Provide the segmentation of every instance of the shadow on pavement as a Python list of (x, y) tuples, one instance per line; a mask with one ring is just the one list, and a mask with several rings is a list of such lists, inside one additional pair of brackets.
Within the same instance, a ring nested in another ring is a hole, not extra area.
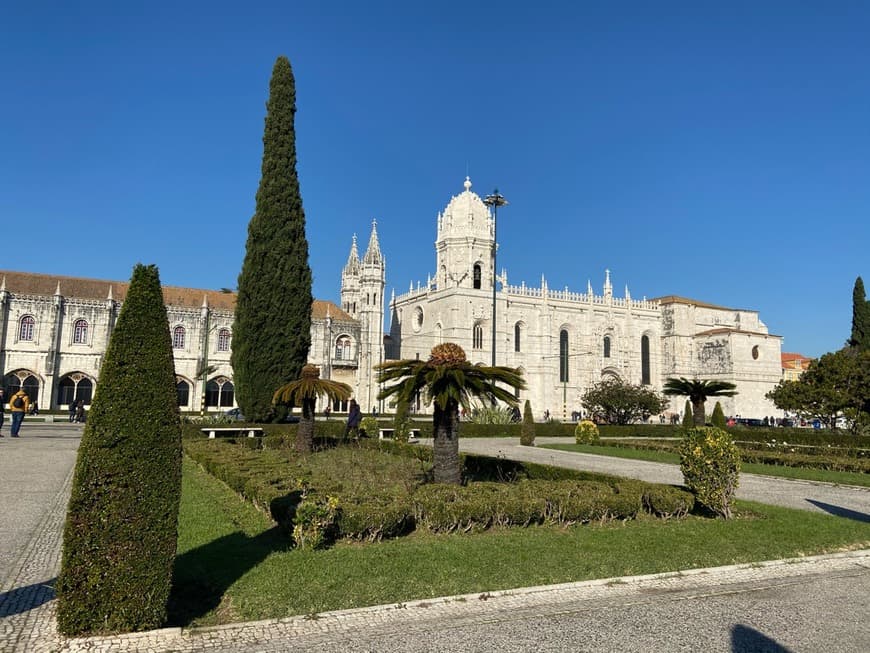
[(762, 633), (750, 627), (739, 624), (732, 628), (731, 639), (731, 648), (733, 653), (792, 653), (788, 649)]
[(290, 538), (276, 526), (254, 537), (249, 537), (240, 531), (219, 538), (176, 557), (173, 570), (173, 583), (168, 608), (168, 625), (185, 626), (220, 606), (224, 593), (230, 586), (265, 559), (272, 552), (286, 550), (290, 545)]
[(806, 501), (830, 514), (866, 523), (870, 523), (870, 515), (860, 512), (838, 506), (811, 499), (806, 499)]
[(54, 599), (55, 595), (54, 584), (57, 578), (53, 578), (47, 581), (9, 590), (0, 594), (0, 618), (23, 613), (40, 606)]

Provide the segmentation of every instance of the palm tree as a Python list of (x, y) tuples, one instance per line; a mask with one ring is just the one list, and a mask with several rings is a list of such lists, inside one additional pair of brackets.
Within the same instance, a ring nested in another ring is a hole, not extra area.
[(708, 381), (696, 379), (689, 380), (684, 377), (678, 378), (668, 378), (664, 384), (663, 393), (670, 396), (687, 396), (691, 402), (694, 426), (705, 426), (705, 402), (708, 397), (734, 397), (737, 393), (735, 383), (713, 380)]
[(320, 378), (320, 370), (316, 365), (303, 365), (300, 378), (289, 382), (278, 388), (273, 395), (272, 404), (301, 405), (302, 413), (297, 433), (296, 444), (297, 451), (304, 453), (311, 451), (313, 442), (315, 408), (317, 396), (326, 395), (331, 400), (347, 400), (353, 392), (348, 384)]
[(435, 482), (457, 484), (461, 483), (461, 473), (458, 442), (460, 405), (468, 411), (471, 407), (471, 399), (477, 397), (492, 401), (501, 400), (513, 406), (517, 403), (514, 393), (498, 384), (514, 389), (524, 389), (526, 385), (518, 369), (499, 366), (477, 366), (469, 363), (462, 348), (454, 343), (444, 343), (433, 347), (428, 361), (402, 360), (384, 363), (377, 366), (380, 383), (396, 382), (384, 388), (378, 396), (378, 400), (393, 396), (399, 401), (412, 401), (421, 391), (425, 391), (425, 398), (434, 404), (433, 420), (434, 442), (433, 470)]

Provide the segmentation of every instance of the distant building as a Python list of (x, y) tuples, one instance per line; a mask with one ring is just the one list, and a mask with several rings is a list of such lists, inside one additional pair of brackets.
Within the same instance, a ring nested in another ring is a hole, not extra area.
[[(588, 281), (585, 292), (551, 289), (542, 275), (540, 287), (508, 284), (506, 272), (495, 274), (495, 225), (493, 215), (466, 178), (463, 191), (451, 199), (436, 220), (435, 271), (401, 295), (391, 297), (389, 335), (384, 335), (386, 267), (374, 222), (365, 254), (360, 258), (355, 235), (341, 277), (340, 306), (320, 299), (313, 303), (309, 362), (321, 367), (321, 376), (348, 383), (364, 411), (392, 409), (377, 402), (376, 365), (387, 359), (427, 359), (433, 345), (448, 341), (462, 345), (472, 363), (488, 365), (492, 362), (493, 287), (496, 283), (495, 363), (521, 369), (529, 387), (518, 396), (531, 401), (535, 414), (566, 418), (581, 408), (580, 396), (594, 384), (611, 377), (661, 390), (667, 377), (714, 379), (736, 383), (738, 395), (719, 399), (725, 413), (749, 418), (783, 414), (764, 396), (783, 378), (787, 354), (781, 354), (781, 336), (771, 334), (755, 310), (729, 308), (673, 295), (651, 299), (633, 299), (626, 285), (623, 298), (615, 296), (609, 270), (598, 295)], [(7, 391), (21, 387), (44, 408), (64, 408), (75, 398), (90, 399), (98, 383), (100, 365), (128, 285), (122, 282), (0, 271), (0, 373)], [(230, 353), (235, 297), (234, 293), (163, 286), (174, 357), (180, 409), (197, 412), (203, 400), (210, 411), (235, 405)], [(409, 233), (409, 248), (427, 241), (425, 235)], [(674, 398), (671, 411), (682, 410), (683, 400)], [(414, 408), (419, 411), (428, 410), (422, 400)]]
[(798, 353), (781, 353), (782, 380), (791, 381), (797, 381), (803, 373), (808, 369), (809, 365), (814, 359), (802, 355)]

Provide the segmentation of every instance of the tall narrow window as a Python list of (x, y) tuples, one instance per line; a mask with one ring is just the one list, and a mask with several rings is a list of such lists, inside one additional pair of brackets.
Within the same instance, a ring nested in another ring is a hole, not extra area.
[(568, 369), (569, 371), (569, 351), (568, 332), (563, 329), (560, 333), (560, 382), (568, 382), (569, 378)]
[(229, 329), (220, 329), (218, 333), (217, 350), (220, 352), (225, 352), (229, 351), (230, 347), (231, 337), (231, 333)]
[(88, 322), (83, 319), (79, 319), (74, 324), (73, 344), (87, 344), (88, 334)]
[(26, 315), (21, 318), (19, 325), (19, 340), (26, 341), (32, 341), (34, 338), (35, 324), (35, 320), (31, 315)]
[(473, 270), (473, 286), (476, 290), (481, 288), (482, 278), (481, 268), (480, 264), (475, 264)]
[(648, 385), (651, 383), (650, 376), (650, 357), (649, 338), (645, 334), (641, 339), (641, 385)]
[(518, 321), (515, 325), (515, 331), (514, 335), (515, 339), (515, 352), (521, 352), (521, 325)]
[(603, 340), (603, 352), (604, 358), (611, 358), (611, 340), (609, 336), (605, 336)]
[(177, 402), (180, 407), (185, 407), (188, 405), (189, 399), (190, 386), (185, 380), (181, 380), (176, 383), (177, 398)]
[(178, 325), (173, 330), (172, 344), (174, 349), (184, 349), (185, 345), (185, 340), (186, 332), (183, 326)]
[(478, 350), (483, 348), (483, 329), (481, 324), (475, 324), (473, 328), (473, 341), (472, 348)]
[(349, 360), (352, 358), (351, 349), (351, 341), (349, 337), (345, 336), (341, 336), (336, 340), (335, 351), (335, 359), (340, 360)]

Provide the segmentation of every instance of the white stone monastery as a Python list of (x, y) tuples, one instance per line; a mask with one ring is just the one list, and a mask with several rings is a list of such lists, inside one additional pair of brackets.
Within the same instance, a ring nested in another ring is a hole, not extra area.
[[(452, 198), (437, 218), (434, 273), (407, 293), (390, 298), (390, 334), (384, 335), (386, 267), (374, 222), (367, 248), (360, 259), (355, 235), (341, 281), (341, 307), (317, 299), (313, 306), (309, 362), (321, 366), (322, 376), (350, 383), (364, 411), (391, 412), (391, 407), (378, 402), (375, 365), (391, 358), (427, 359), (432, 346), (445, 341), (460, 343), (473, 363), (520, 367), (529, 386), (519, 397), (530, 401), (538, 419), (546, 412), (563, 419), (582, 409), (580, 397), (593, 384), (611, 377), (661, 390), (666, 378), (675, 376), (732, 381), (740, 394), (721, 400), (725, 414), (746, 417), (782, 416), (764, 396), (781, 378), (781, 337), (769, 334), (757, 311), (727, 308), (676, 296), (634, 300), (626, 287), (624, 297), (616, 297), (606, 270), (601, 294), (595, 294), (590, 282), (585, 292), (549, 289), (543, 276), (540, 288), (508, 285), (506, 272), (495, 273), (495, 221), (492, 211), (472, 189), (467, 177), (462, 192)], [(0, 270), (0, 371), (8, 396), (21, 385), (42, 409), (64, 408), (80, 397), (88, 404), (98, 386), (101, 361), (129, 284), (125, 283)], [(231, 292), (163, 286), (175, 361), (179, 402), (182, 411), (217, 410), (235, 406), (230, 351), (235, 295)], [(679, 413), (685, 400), (676, 397), (669, 411)]]

